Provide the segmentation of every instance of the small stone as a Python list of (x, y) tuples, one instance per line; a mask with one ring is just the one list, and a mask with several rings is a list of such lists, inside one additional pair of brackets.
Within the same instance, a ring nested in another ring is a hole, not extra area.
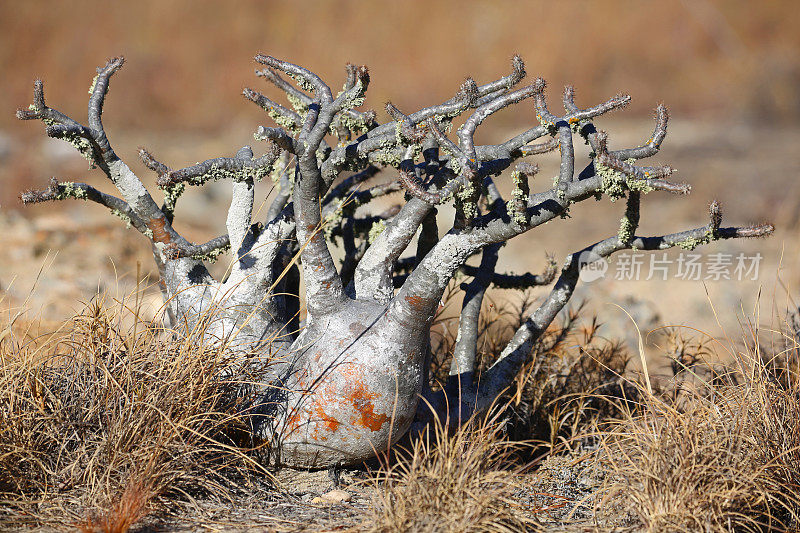
[(352, 499), (352, 495), (347, 491), (335, 489), (312, 499), (311, 504), (337, 504), (347, 502)]

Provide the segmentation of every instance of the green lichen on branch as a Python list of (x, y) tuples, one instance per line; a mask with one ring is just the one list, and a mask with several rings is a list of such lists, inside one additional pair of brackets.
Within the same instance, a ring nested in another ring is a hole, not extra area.
[(386, 228), (386, 223), (382, 220), (374, 222), (369, 231), (367, 241), (368, 239), (368, 244), (372, 244), (383, 232)]
[(638, 192), (644, 194), (657, 190), (648, 184), (646, 180), (632, 179), (627, 179), (626, 184), (629, 190)]
[(179, 198), (185, 191), (185, 183), (179, 183), (174, 185), (163, 188), (164, 198), (163, 202), (164, 206), (163, 211), (170, 214), (174, 213), (175, 207)]
[(339, 113), (329, 129), (331, 133), (339, 138), (341, 130), (348, 131), (355, 135), (359, 135), (369, 131), (368, 119), (364, 114), (357, 118), (346, 112)]
[(53, 199), (56, 200), (75, 199), (84, 200), (88, 199), (86, 190), (84, 188), (78, 187), (72, 182), (63, 182), (58, 184)]
[(331, 239), (335, 230), (342, 226), (343, 222), (354, 220), (356, 209), (370, 200), (365, 201), (358, 196), (350, 196), (340, 199), (337, 203), (335, 208), (325, 216), (322, 222), (322, 229), (324, 234), (327, 239)]
[[(364, 169), (368, 164), (367, 158), (363, 157), (348, 157), (341, 151), (335, 151), (325, 162), (323, 173), (323, 178), (330, 183), (343, 171), (348, 171), (357, 172)], [(292, 176), (292, 184), (295, 178)]]
[[(79, 135), (72, 133), (66, 133), (58, 136), (57, 138), (66, 142), (67, 142), (75, 147), (82, 157), (94, 165), (96, 164), (94, 147), (89, 140)], [(41, 117), (41, 121), (47, 126), (52, 126), (59, 125), (60, 123), (49, 118)], [(31, 104), (27, 107), (32, 111), (37, 112), (37, 110), (33, 104)]]
[(77, 135), (66, 135), (61, 138), (75, 147), (82, 157), (91, 163), (95, 165), (95, 153), (92, 144), (86, 139)]
[[(123, 221), (126, 225), (126, 229), (131, 227), (132, 221), (129, 215), (124, 212), (117, 209), (110, 209), (111, 213), (115, 216)], [(149, 238), (152, 239), (153, 235), (151, 230), (146, 228), (143, 233)]]
[[(94, 92), (99, 75), (99, 73), (94, 76), (94, 77), (89, 88), (88, 93), (91, 96)], [(108, 92), (108, 88), (107, 87), (106, 92)]]
[(287, 93), (286, 96), (287, 99), (297, 113), (304, 119), (308, 112), (308, 105), (295, 95), (291, 93)]
[[(651, 192), (655, 189), (647, 183), (647, 181), (630, 177), (619, 171), (603, 165), (595, 159), (594, 163), (595, 171), (602, 179), (602, 184), (598, 191), (606, 194), (612, 202), (625, 197), (627, 191), (635, 191), (644, 194)], [(635, 160), (629, 159), (625, 161), (632, 164)]]
[(370, 159), (375, 162), (382, 165), (397, 168), (399, 167), (403, 159), (402, 153), (399, 150), (392, 148), (378, 150), (370, 154)]
[(204, 254), (194, 254), (190, 256), (193, 259), (203, 261), (212, 262), (216, 262), (219, 258), (223, 254), (230, 249), (230, 244), (227, 244)]
[(341, 111), (346, 111), (362, 106), (365, 100), (365, 91), (362, 81), (358, 80), (353, 88), (352, 92), (339, 93), (347, 95), (341, 107)]
[(620, 220), (620, 224), (618, 232), (618, 237), (621, 243), (628, 244), (633, 240), (635, 232), (638, 227), (640, 216), (640, 193), (635, 191), (630, 191), (624, 215)]
[(509, 203), (509, 210), (514, 221), (518, 224), (525, 225), (531, 222), (526, 215), (529, 196), (529, 186), (527, 178), (518, 170), (514, 170), (511, 175), (513, 186)]
[(599, 163), (595, 160), (594, 164), (596, 173), (601, 177), (602, 183), (599, 191), (607, 195), (612, 202), (625, 197), (627, 190), (626, 181), (624, 175), (620, 172)]
[(713, 230), (709, 229), (703, 236), (694, 238), (689, 238), (678, 242), (674, 245), (685, 250), (691, 251), (700, 246), (708, 244), (716, 240), (717, 238)]
[(210, 181), (216, 181), (229, 179), (236, 182), (240, 182), (249, 180), (260, 181), (264, 178), (270, 175), (274, 165), (267, 165), (258, 167), (246, 166), (235, 171), (231, 171), (214, 164), (205, 173), (189, 177), (185, 182), (194, 185), (202, 185)]
[(395, 136), (395, 145), (403, 145), (404, 139), (402, 133), (402, 122), (396, 120), (394, 124)]
[(310, 82), (303, 76), (298, 75), (292, 72), (286, 72), (286, 74), (296, 82), (299, 87), (305, 91), (313, 93), (315, 89), (314, 85)]
[(279, 112), (273, 107), (269, 107), (265, 109), (265, 110), (272, 120), (279, 126), (287, 130), (292, 132), (296, 132), (300, 130), (300, 125), (296, 123), (292, 117), (285, 115)]
[(478, 213), (478, 208), (477, 204), (478, 196), (478, 190), (474, 183), (471, 181), (456, 193), (456, 200), (460, 205), (463, 214), (466, 219), (470, 220), (476, 217)]

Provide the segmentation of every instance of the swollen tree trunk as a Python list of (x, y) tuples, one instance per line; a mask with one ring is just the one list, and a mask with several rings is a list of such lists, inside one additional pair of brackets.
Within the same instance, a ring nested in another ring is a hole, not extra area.
[[(100, 119), (110, 77), (122, 67), (122, 58), (113, 59), (99, 70), (91, 88), (87, 127), (45, 104), (42, 81), (35, 81), (33, 105), (18, 111), (18, 118), (43, 120), (48, 135), (72, 143), (92, 164), (103, 171), (122, 197), (113, 196), (86, 184), (53, 180), (48, 188), (22, 193), (25, 204), (74, 198), (101, 204), (144, 235), (152, 246), (171, 327), (177, 336), (202, 332), (206, 341), (244, 355), (260, 377), (252, 407), (254, 437), (269, 444), (276, 463), (315, 468), (358, 463), (391, 446), (412, 428), (419, 430), (437, 416), (458, 424), (485, 410), (510, 386), (544, 332), (568, 302), (578, 282), (584, 252), (601, 259), (624, 249), (663, 250), (676, 246), (690, 248), (724, 238), (764, 236), (773, 230), (769, 225), (722, 229), (719, 205), (711, 203), (709, 224), (679, 233), (652, 237), (636, 236), (642, 194), (658, 190), (687, 194), (689, 186), (668, 181), (670, 166), (635, 166), (634, 161), (656, 154), (666, 134), (667, 111), (657, 107), (655, 132), (642, 147), (610, 151), (606, 134), (595, 129), (592, 119), (628, 104), (624, 94), (587, 110), (576, 107), (571, 86), (564, 91), (564, 116), (555, 116), (546, 107), (543, 79), (514, 90), (526, 74), (521, 58), (513, 57), (511, 74), (481, 86), (468, 78), (451, 100), (407, 115), (389, 103), (385, 107), (392, 120), (380, 125), (373, 111), (359, 112), (369, 83), (367, 68), (348, 65), (345, 86), (335, 98), (329, 86), (308, 69), (261, 54), (254, 59), (267, 67), (256, 73), (287, 94), (292, 110), (249, 88), (243, 95), (264, 109), (280, 128), (259, 127), (254, 137), (268, 142), (266, 153), (257, 157), (245, 146), (232, 157), (221, 157), (173, 171), (144, 149), (139, 150), (143, 165), (157, 173), (164, 199), (160, 206), (129, 167), (114, 153)], [(564, 215), (574, 203), (604, 195), (627, 200), (618, 233), (567, 256), (559, 273), (552, 258), (544, 275), (497, 273), (500, 249), (507, 240)], [(491, 286), (524, 288), (551, 284), (558, 274), (550, 293), (525, 321), (488, 371), (476, 376), (478, 321), (484, 295)], [(221, 178), (232, 182), (232, 197), (226, 220), (227, 233), (202, 244), (189, 243), (172, 226), (175, 205), (187, 185), (199, 186)], [(449, 380), (441, 390), (433, 391), (428, 381), (431, 324), (446, 288), (459, 270), (472, 278), (466, 288)], [(532, 98), (537, 125), (499, 144), (474, 146), (474, 133), (484, 120), (502, 108)], [(529, 185), (539, 168), (524, 159), (559, 148), (561, 165), (552, 187), (533, 194)], [(262, 222), (254, 220), (255, 182), (267, 177), (274, 179), (276, 192)], [(407, 202), (376, 215), (358, 216), (355, 209), (404, 188)], [(233, 257), (224, 280), (215, 280), (204, 265), (229, 247)], [(594, 150), (586, 167), (576, 173), (573, 138), (578, 133)], [(453, 200), (457, 213), (448, 231), (440, 236), (436, 205)], [(511, 198), (504, 200), (493, 181), (514, 163)], [(396, 169), (396, 179), (370, 187), (363, 187), (382, 167)], [(346, 256), (338, 269), (329, 246), (339, 238)], [(470, 113), (453, 140), (445, 134), (457, 116)], [(300, 271), (305, 284), (306, 322), (300, 327)], [(415, 254), (402, 257), (419, 231)], [(478, 267), (465, 264), (475, 253), (482, 256)]]

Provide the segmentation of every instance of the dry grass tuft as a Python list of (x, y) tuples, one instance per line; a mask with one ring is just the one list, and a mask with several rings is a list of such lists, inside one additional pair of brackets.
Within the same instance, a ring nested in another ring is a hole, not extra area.
[(614, 481), (606, 498), (621, 498), (640, 519), (648, 531), (785, 531), (800, 526), (800, 377), (796, 365), (799, 344), (793, 341), (791, 347), (767, 359), (756, 341), (743, 350), (731, 350), (737, 363), (725, 372), (709, 366), (683, 369), (694, 377), (694, 386), (688, 387), (683, 375), (680, 394), (647, 397), (638, 411), (630, 411), (609, 430), (603, 443), (605, 461)]
[(151, 487), (144, 487), (137, 482), (133, 482), (127, 486), (116, 502), (108, 509), (104, 510), (99, 516), (90, 516), (85, 523), (77, 525), (82, 533), (100, 532), (105, 533), (125, 533), (136, 523), (147, 515), (147, 505), (154, 495)]
[(86, 531), (124, 532), (154, 509), (179, 502), (192, 502), (197, 495), (229, 498), (233, 489), (259, 468), (245, 453), (247, 420), (238, 410), (242, 389), (229, 372), (236, 362), (223, 348), (204, 345), (200, 334), (179, 341), (153, 324), (140, 323), (135, 312), (122, 305), (106, 305), (99, 297), (59, 332), (42, 341), (14, 333), (0, 340), (0, 499), (5, 500), (6, 512), (0, 515), (0, 525), (71, 523)]
[(598, 438), (595, 429), (601, 422), (620, 416), (620, 405), (625, 406), (639, 398), (638, 389), (630, 384), (629, 367), (630, 357), (623, 343), (606, 339), (600, 333), (601, 325), (595, 315), (587, 320), (580, 317), (583, 310), (579, 307), (569, 311), (559, 325), (550, 329), (536, 348), (532, 362), (518, 380), (508, 431), (512, 438), (520, 440), (534, 440), (542, 444), (537, 453), (563, 451), (596, 446)]
[[(520, 373), (514, 386), (505, 394), (500, 403), (509, 407), (506, 414), (508, 419), (504, 430), (509, 438), (516, 441), (534, 441), (541, 446), (523, 448), (529, 457), (564, 449), (596, 445), (597, 435), (595, 429), (601, 421), (618, 417), (621, 413), (615, 400), (635, 402), (639, 391), (629, 380), (629, 353), (623, 343), (606, 339), (600, 333), (602, 325), (596, 316), (588, 316), (583, 306), (579, 305), (567, 311), (557, 323), (553, 324), (534, 347), (531, 362)], [(538, 302), (529, 291), (517, 305), (504, 301), (484, 306), (479, 325), (479, 370), (483, 371), (490, 366)], [(446, 328), (435, 344), (431, 374), (440, 383), (445, 383), (456, 339), (454, 328)], [(455, 294), (455, 289), (445, 296), (446, 305)]]
[(513, 467), (509, 459), (514, 445), (503, 439), (496, 421), (478, 423), (474, 421), (452, 432), (438, 424), (412, 443), (409, 450), (398, 452), (396, 459), (373, 479), (376, 497), (368, 524), (369, 530), (377, 532), (450, 532), (485, 531), (511, 532), (530, 529), (534, 524), (522, 514), (512, 496), (519, 487), (515, 484), (515, 475), (519, 469)]

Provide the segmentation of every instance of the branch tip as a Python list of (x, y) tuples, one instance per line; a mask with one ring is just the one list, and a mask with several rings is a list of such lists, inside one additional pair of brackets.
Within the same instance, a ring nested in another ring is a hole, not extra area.
[(137, 151), (138, 155), (145, 166), (152, 171), (156, 172), (160, 176), (170, 171), (170, 168), (156, 159), (147, 149), (142, 146), (139, 146)]
[(515, 85), (521, 81), (527, 74), (525, 67), (525, 63), (519, 54), (514, 54), (511, 60), (512, 70), (509, 82), (510, 83), (509, 87)]
[(125, 60), (123, 56), (118, 56), (107, 60), (106, 64), (102, 67), (97, 67), (97, 73), (103, 75), (111, 76), (121, 69), (124, 64)]
[(517, 172), (530, 178), (534, 177), (539, 171), (539, 165), (527, 162), (521, 162), (516, 165)]
[(465, 105), (468, 107), (473, 106), (479, 97), (478, 87), (474, 79), (469, 76), (461, 85), (456, 97)]
[(710, 223), (709, 225), (712, 231), (712, 233), (716, 234), (720, 227), (722, 222), (722, 214), (720, 205), (718, 201), (714, 200), (709, 205), (709, 215)]

